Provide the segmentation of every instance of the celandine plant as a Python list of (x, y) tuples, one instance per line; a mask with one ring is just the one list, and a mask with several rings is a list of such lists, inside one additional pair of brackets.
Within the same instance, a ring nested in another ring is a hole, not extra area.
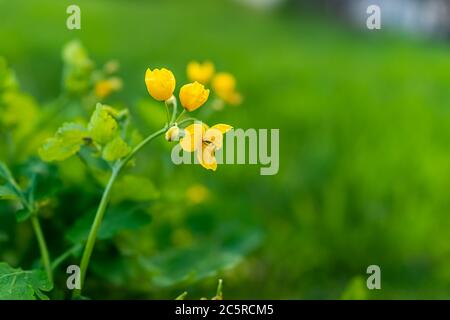
[[(80, 257), (78, 284), (72, 294), (73, 298), (81, 298), (85, 285), (87, 272), (97, 238), (102, 238), (102, 225), (106, 228), (108, 216), (104, 219), (108, 204), (116, 197), (112, 187), (121, 183), (121, 174), (128, 168), (135, 165), (135, 157), (148, 143), (163, 135), (167, 141), (178, 141), (183, 150), (194, 153), (200, 165), (209, 170), (217, 170), (215, 152), (222, 147), (223, 135), (233, 128), (225, 124), (217, 124), (210, 127), (188, 114), (202, 107), (197, 118), (206, 118), (210, 112), (222, 109), (226, 105), (238, 105), (243, 99), (237, 91), (235, 78), (229, 73), (216, 73), (212, 62), (190, 62), (187, 67), (187, 76), (191, 82), (180, 87), (178, 99), (174, 96), (176, 81), (172, 71), (165, 69), (148, 69), (145, 74), (145, 84), (150, 95), (156, 100), (164, 104), (167, 117), (161, 128), (142, 139), (136, 132), (128, 109), (118, 109), (105, 104), (110, 95), (122, 88), (122, 81), (116, 74), (119, 67), (117, 61), (110, 61), (98, 70), (79, 42), (69, 42), (63, 51), (64, 69), (61, 94), (44, 108), (40, 108), (36, 101), (21, 90), (14, 73), (0, 56), (0, 157), (6, 162), (0, 162), (0, 199), (7, 201), (0, 211), (13, 211), (18, 222), (30, 221), (37, 241), (42, 265), (34, 264), (32, 271), (12, 267), (8, 262), (0, 262), (0, 299), (49, 299), (45, 293), (54, 290), (55, 269), (70, 257)], [(62, 230), (64, 234), (75, 231), (76, 235), (68, 238), (73, 246), (52, 260), (44, 234), (47, 228), (42, 229), (40, 218), (57, 209), (57, 195), (62, 186), (57, 174), (66, 164), (52, 165), (75, 156), (79, 157), (96, 183), (105, 188), (93, 218), (78, 218), (69, 230)], [(64, 122), (49, 139), (48, 127), (57, 128), (63, 119), (77, 119), (72, 122)], [(54, 298), (63, 297), (64, 287), (53, 291)], [(17, 264), (19, 260), (13, 255), (8, 259), (12, 265)], [(83, 228), (76, 230), (78, 222), (83, 222)], [(131, 176), (123, 175), (123, 181), (129, 181)], [(120, 208), (111, 208), (111, 215), (121, 213), (112, 211)], [(92, 113), (88, 120), (84, 120), (87, 112)], [(215, 298), (223, 297), (218, 293)], [(178, 299), (185, 298), (183, 293)], [(41, 160), (35, 157), (37, 152)]]
[(164, 103), (167, 111), (167, 122), (161, 129), (149, 135), (134, 147), (130, 146), (130, 138), (127, 134), (126, 126), (128, 122), (129, 114), (128, 110), (117, 110), (104, 104), (98, 103), (87, 126), (77, 123), (65, 123), (59, 128), (54, 137), (48, 139), (38, 152), (44, 161), (61, 161), (78, 153), (81, 147), (88, 147), (94, 157), (100, 157), (110, 165), (111, 173), (95, 215), (82, 256), (80, 264), (80, 280), (81, 288), (74, 290), (74, 297), (79, 297), (83, 289), (90, 260), (102, 221), (111, 196), (111, 190), (117, 178), (130, 162), (145, 146), (158, 137), (165, 134), (166, 140), (171, 141), (181, 138), (180, 143), (185, 150), (191, 152), (197, 151), (200, 164), (207, 169), (216, 170), (217, 166), (214, 156), (214, 152), (222, 147), (222, 135), (231, 129), (231, 126), (224, 124), (218, 124), (210, 128), (206, 124), (200, 123), (195, 123), (184, 128), (183, 126), (191, 122), (198, 121), (194, 118), (183, 118), (186, 112), (191, 112), (201, 107), (208, 99), (210, 91), (197, 81), (182, 86), (179, 93), (179, 97), (183, 110), (179, 113), (177, 100), (174, 94), (176, 83), (175, 77), (170, 70), (164, 68), (152, 70), (148, 69), (145, 75), (145, 81), (149, 94), (155, 99)]

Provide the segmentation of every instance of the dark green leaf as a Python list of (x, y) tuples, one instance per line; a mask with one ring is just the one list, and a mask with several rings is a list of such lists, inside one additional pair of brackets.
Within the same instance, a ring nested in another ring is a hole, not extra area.
[(26, 220), (30, 217), (31, 213), (29, 210), (25, 209), (21, 209), (16, 212), (15, 215), (17, 222), (22, 222)]
[(48, 279), (44, 271), (36, 270), (25, 271), (19, 268), (14, 268), (3, 262), (4, 263), (0, 263), (0, 300), (36, 300), (36, 298), (45, 299), (49, 298), (41, 291), (48, 291), (52, 290), (52, 285)]
[(198, 244), (188, 248), (174, 249), (164, 252), (159, 255), (150, 257), (142, 257), (140, 260), (142, 266), (153, 275), (152, 281), (152, 285), (159, 287), (166, 287), (181, 283), (188, 283), (198, 281), (205, 278), (216, 276), (219, 272), (233, 268), (243, 260), (246, 254), (258, 246), (262, 239), (262, 235), (259, 229), (246, 229), (244, 233), (239, 233), (234, 230), (229, 230), (229, 234), (220, 236), (221, 240), (215, 239)]
[[(108, 239), (113, 237), (121, 231), (126, 230), (133, 230), (147, 224), (151, 221), (151, 217), (144, 210), (137, 208), (129, 208), (129, 206), (125, 205), (108, 209), (102, 222), (102, 224), (98, 233), (98, 239)], [(88, 236), (94, 218), (94, 214), (91, 213), (84, 216), (76, 222), (74, 226), (67, 232), (67, 238), (74, 243), (86, 240)]]

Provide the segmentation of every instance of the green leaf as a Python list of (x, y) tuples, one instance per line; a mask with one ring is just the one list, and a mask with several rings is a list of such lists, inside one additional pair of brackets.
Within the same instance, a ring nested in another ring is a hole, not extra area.
[(205, 243), (193, 247), (180, 249), (174, 249), (166, 251), (159, 255), (153, 257), (140, 259), (141, 265), (149, 272), (153, 275), (151, 285), (158, 287), (168, 287), (180, 283), (191, 283), (209, 277), (215, 276), (221, 271), (228, 270), (236, 266), (243, 260), (243, 256), (236, 252), (225, 250), (219, 246)]
[(24, 208), (25, 209), (18, 210), (15, 214), (15, 215), (17, 222), (22, 222), (26, 220), (31, 216), (31, 212), (28, 210)]
[(141, 257), (139, 261), (141, 265), (145, 269), (152, 274), (152, 286), (161, 287), (168, 287), (182, 283), (186, 284), (201, 280), (208, 277), (215, 277), (220, 272), (236, 267), (244, 258), (249, 252), (258, 246), (262, 239), (262, 234), (260, 230), (256, 228), (254, 229), (247, 229), (244, 234), (236, 234), (237, 230), (228, 230), (229, 234), (221, 235), (219, 239), (210, 238), (208, 241), (204, 241), (187, 248), (179, 248), (163, 251), (161, 254), (150, 257)]
[(0, 186), (0, 200), (18, 200), (19, 198), (19, 197), (12, 187), (11, 187), (7, 185), (2, 185), (4, 186)]
[[(106, 212), (99, 231), (97, 235), (98, 239), (110, 239), (123, 230), (135, 230), (151, 222), (151, 217), (143, 210), (139, 208), (129, 208), (129, 205), (124, 205), (119, 207), (111, 208)], [(94, 219), (94, 214), (90, 213), (79, 219), (67, 233), (67, 238), (74, 243), (76, 243), (87, 240), (91, 225)]]
[(18, 88), (18, 84), (15, 76), (12, 70), (9, 69), (6, 60), (2, 57), (0, 57), (0, 92), (10, 90), (16, 89)]
[(36, 298), (45, 299), (49, 298), (41, 291), (48, 291), (52, 290), (52, 284), (48, 279), (44, 271), (38, 270), (25, 271), (19, 268), (14, 268), (3, 262), (0, 265), (0, 300), (36, 300)]
[(109, 110), (111, 108), (98, 103), (96, 109), (91, 117), (88, 127), (89, 132), (94, 141), (100, 144), (105, 144), (112, 140), (116, 135), (118, 127), (118, 123), (111, 114)]
[(113, 202), (118, 203), (125, 200), (142, 201), (148, 201), (153, 200), (158, 198), (160, 194), (159, 192), (152, 182), (152, 181), (147, 178), (139, 176), (130, 175), (126, 175), (121, 177), (117, 180), (115, 185), (113, 186), (111, 198)]
[(84, 140), (87, 136), (86, 129), (82, 125), (74, 123), (66, 123), (60, 128), (59, 128), (55, 135), (55, 137), (49, 138), (39, 150), (39, 154), (42, 160), (49, 162), (54, 161), (61, 161), (66, 159), (77, 153), (84, 142)]
[(0, 177), (9, 182), (10, 182), (13, 180), (13, 176), (12, 176), (11, 172), (5, 163), (0, 161)]
[(128, 154), (130, 153), (131, 149), (123, 139), (119, 136), (117, 136), (104, 147), (102, 154), (103, 159), (104, 159), (111, 162), (119, 159), (124, 157)]
[(368, 290), (364, 279), (360, 276), (355, 276), (349, 283), (344, 291), (341, 296), (341, 300), (364, 300), (368, 298)]

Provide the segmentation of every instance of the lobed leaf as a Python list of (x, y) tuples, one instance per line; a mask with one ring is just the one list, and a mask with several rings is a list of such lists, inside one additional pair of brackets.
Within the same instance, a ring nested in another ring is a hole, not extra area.
[(124, 157), (130, 153), (131, 149), (128, 145), (120, 136), (117, 136), (105, 146), (102, 152), (102, 158), (108, 161), (112, 162)]
[(77, 153), (80, 150), (81, 146), (84, 142), (84, 140), (87, 136), (87, 131), (82, 125), (74, 123), (64, 123), (62, 127), (58, 129), (58, 130), (54, 137), (47, 139), (43, 146), (39, 150), (39, 154), (42, 160), (49, 162), (54, 161), (61, 161), (66, 159)]
[(42, 291), (50, 291), (53, 287), (51, 283), (48, 279), (44, 271), (40, 270), (34, 270), (26, 271), (19, 268), (14, 268), (3, 261), (0, 265), (0, 300), (36, 300), (36, 298), (43, 299), (49, 299)]
[(112, 140), (116, 136), (118, 127), (118, 123), (111, 114), (108, 109), (111, 108), (98, 103), (96, 109), (91, 117), (88, 127), (89, 133), (92, 139), (96, 142), (100, 144), (105, 144)]

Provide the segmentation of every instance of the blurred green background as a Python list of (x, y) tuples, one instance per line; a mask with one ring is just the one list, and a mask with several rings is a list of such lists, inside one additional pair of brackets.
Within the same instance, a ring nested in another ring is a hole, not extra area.
[[(197, 166), (174, 166), (170, 160), (170, 146), (162, 139), (138, 157), (133, 173), (151, 180), (152, 195), (143, 194), (145, 215), (152, 218), (148, 224), (119, 232), (110, 239), (97, 242), (85, 294), (94, 298), (172, 298), (187, 289), (190, 299), (213, 295), (218, 277), (224, 278), (224, 298), (250, 299), (427, 298), (450, 298), (450, 161), (450, 48), (448, 43), (393, 32), (358, 30), (339, 23), (331, 16), (322, 15), (288, 3), (273, 10), (262, 10), (233, 1), (105, 1), (76, 1), (81, 9), (81, 30), (69, 31), (66, 27), (66, 8), (73, 2), (44, 0), (0, 1), (0, 53), (15, 71), (23, 90), (32, 95), (44, 108), (61, 91), (62, 47), (70, 40), (79, 39), (99, 66), (111, 59), (120, 61), (124, 89), (111, 97), (111, 105), (129, 107), (142, 135), (147, 134), (164, 124), (164, 109), (148, 96), (143, 79), (147, 67), (168, 67), (175, 73), (178, 88), (187, 81), (185, 69), (188, 61), (210, 59), (217, 69), (234, 73), (238, 82), (238, 88), (245, 98), (243, 104), (215, 113), (207, 123), (228, 123), (237, 128), (280, 128), (280, 170), (276, 176), (260, 176), (258, 165), (223, 165), (214, 173)], [(53, 258), (70, 247), (70, 233), (76, 220), (95, 208), (102, 190), (89, 178), (86, 168), (75, 159), (55, 166), (61, 185), (55, 205), (43, 217), (42, 222)], [(2, 207), (0, 222), (0, 260), (26, 269), (38, 262), (39, 254), (28, 224), (17, 225), (8, 207)], [(366, 268), (372, 264), (381, 266), (382, 290), (369, 291), (365, 288)], [(128, 210), (131, 205), (119, 199), (110, 206), (110, 211)], [(49, 136), (62, 121), (44, 127)], [(8, 163), (18, 168), (25, 159), (13, 158)], [(65, 275), (63, 267), (56, 281), (64, 287)]]

